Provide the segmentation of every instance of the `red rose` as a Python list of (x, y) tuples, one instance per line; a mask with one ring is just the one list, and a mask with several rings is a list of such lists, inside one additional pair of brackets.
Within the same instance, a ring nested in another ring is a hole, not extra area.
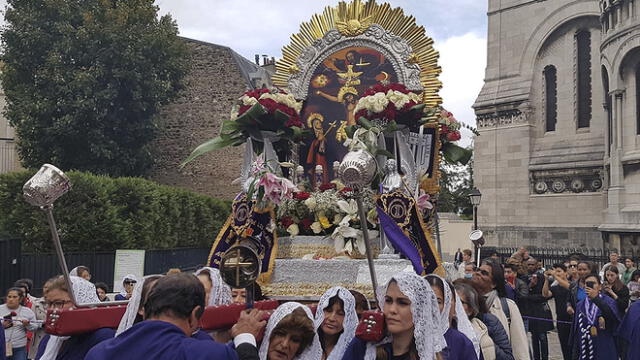
[(281, 225), (285, 228), (287, 228), (294, 223), (293, 219), (291, 217), (287, 216), (283, 217), (280, 220)]
[(309, 218), (304, 218), (300, 223), (303, 227), (303, 228), (308, 230), (312, 224), (314, 222)]
[(353, 192), (354, 190), (352, 188), (348, 187), (344, 187), (343, 189), (339, 191), (342, 195), (343, 194), (350, 192)]
[(397, 114), (395, 106), (392, 102), (389, 102), (389, 103), (385, 109), (381, 114), (380, 112), (381, 117), (390, 121), (394, 120), (396, 118)]
[(310, 197), (310, 193), (308, 192), (296, 192), (298, 193), (294, 193), (294, 198), (297, 200), (305, 200), (309, 198)]
[(330, 189), (334, 189), (336, 188), (336, 184), (332, 183), (324, 183), (319, 186), (319, 188), (321, 191), (325, 191)]
[(458, 131), (452, 131), (447, 134), (447, 140), (452, 141), (456, 141), (460, 140), (461, 136), (460, 132)]
[(368, 111), (365, 109), (361, 109), (363, 110), (359, 110), (354, 116), (356, 121), (362, 117), (364, 117), (366, 119), (368, 116)]
[(242, 115), (243, 114), (251, 108), (251, 106), (247, 105), (243, 106), (242, 106), (239, 108), (238, 115)]

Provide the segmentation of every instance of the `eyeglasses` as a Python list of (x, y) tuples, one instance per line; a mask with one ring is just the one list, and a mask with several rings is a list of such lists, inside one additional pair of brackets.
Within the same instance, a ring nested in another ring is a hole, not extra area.
[(59, 300), (61, 301), (46, 302), (45, 304), (48, 309), (56, 309), (58, 310), (64, 308), (65, 304), (73, 302), (70, 300)]
[(577, 264), (570, 264), (569, 267), (572, 268), (577, 268)]

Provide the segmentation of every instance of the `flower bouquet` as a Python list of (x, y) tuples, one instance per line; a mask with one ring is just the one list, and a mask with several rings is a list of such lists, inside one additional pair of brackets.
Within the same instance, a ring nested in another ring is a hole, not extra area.
[(407, 127), (412, 131), (417, 131), (420, 125), (426, 122), (427, 118), (423, 116), (425, 106), (422, 102), (420, 95), (406, 89), (404, 85), (395, 83), (384, 86), (379, 84), (373, 86), (367, 90), (359, 100), (354, 110), (356, 118), (360, 124), (368, 122), (380, 128), (385, 132), (389, 132), (396, 131), (399, 126)]
[(279, 176), (265, 164), (263, 156), (257, 158), (256, 162), (253, 164), (249, 178), (247, 180), (248, 184), (246, 186), (247, 190), (247, 198), (251, 199), (256, 198), (257, 207), (262, 208), (267, 208), (272, 204), (277, 206), (281, 204), (285, 201), (293, 198), (296, 187), (289, 179)]
[[(304, 235), (321, 235), (330, 236), (335, 242), (335, 249), (337, 253), (346, 253), (352, 256), (356, 250), (364, 254), (364, 244), (359, 244), (364, 240), (360, 226), (354, 192), (351, 188), (345, 187), (339, 181), (335, 180), (333, 182), (321, 185), (317, 191), (298, 191), (290, 198), (283, 200), (278, 207), (277, 214), (278, 226), (291, 236)], [(369, 191), (365, 196), (366, 207), (373, 209), (373, 192)], [(377, 223), (372, 220), (369, 224), (372, 229)]]
[(251, 138), (262, 143), (267, 137), (275, 143), (276, 150), (285, 150), (290, 148), (290, 143), (299, 143), (309, 134), (309, 130), (303, 130), (303, 125), (300, 119), (300, 113), (302, 106), (302, 102), (298, 101), (290, 94), (281, 90), (259, 89), (244, 93), (233, 108), (230, 119), (223, 122), (220, 136), (207, 141), (196, 148), (184, 162), (183, 165), (208, 152), (230, 146), (239, 146)]
[(461, 147), (455, 144), (461, 137), (460, 128), (464, 127), (472, 131), (474, 134), (479, 135), (477, 130), (467, 125), (456, 120), (452, 113), (444, 109), (441, 109), (438, 117), (439, 133), (441, 144), (441, 151), (444, 158), (448, 163), (454, 164), (458, 163), (463, 165), (468, 163), (472, 155), (472, 151)]

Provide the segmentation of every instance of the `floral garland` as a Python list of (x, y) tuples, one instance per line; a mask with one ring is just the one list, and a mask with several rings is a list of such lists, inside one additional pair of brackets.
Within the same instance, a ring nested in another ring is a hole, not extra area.
[(303, 124), (300, 118), (300, 113), (302, 106), (302, 102), (296, 100), (291, 94), (279, 89), (259, 89), (244, 93), (238, 100), (231, 113), (230, 119), (223, 122), (220, 136), (209, 140), (197, 147), (183, 163), (183, 165), (208, 152), (230, 146), (238, 146), (244, 144), (250, 137), (261, 142), (266, 135), (273, 141), (277, 150), (289, 151), (292, 143), (299, 143), (310, 134), (310, 130), (303, 130)]
[(474, 128), (457, 120), (452, 113), (441, 107), (438, 118), (439, 134), (441, 145), (441, 151), (445, 160), (450, 163), (455, 164), (466, 164), (470, 159), (472, 155), (471, 150), (462, 148), (454, 143), (461, 139), (461, 131), (460, 130), (463, 126), (477, 135), (479, 135), (478, 131)]
[(425, 105), (421, 103), (421, 96), (408, 90), (404, 85), (395, 83), (386, 85), (377, 84), (368, 89), (359, 100), (354, 110), (355, 118), (360, 120), (363, 119), (376, 125), (383, 127), (387, 127), (391, 126), (390, 131), (394, 130), (396, 125), (403, 125), (415, 130), (427, 120), (423, 118), (423, 110)]

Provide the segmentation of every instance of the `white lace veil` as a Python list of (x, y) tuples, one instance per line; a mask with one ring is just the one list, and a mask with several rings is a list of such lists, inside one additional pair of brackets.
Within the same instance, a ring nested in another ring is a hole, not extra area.
[(442, 312), (439, 311), (437, 325), (440, 334), (444, 335), (450, 326), (449, 314), (450, 314), (452, 299), (452, 295), (451, 290), (447, 283), (444, 279), (439, 276), (434, 274), (431, 274), (426, 277), (429, 278), (436, 278), (441, 280), (443, 285), (444, 306)]
[(196, 271), (195, 275), (197, 276), (206, 270), (208, 272), (212, 285), (209, 296), (209, 300), (207, 306), (213, 306), (226, 305), (232, 303), (232, 298), (231, 289), (223, 280), (218, 269), (213, 268), (209, 267), (204, 267)]
[[(302, 308), (306, 313), (308, 318), (313, 322), (313, 315), (308, 307), (296, 302), (288, 302), (279, 306), (271, 316), (268, 321), (263, 340), (259, 350), (259, 356), (260, 360), (267, 360), (270, 338), (273, 331), (283, 318), (292, 313), (296, 308)], [(299, 360), (320, 359), (322, 355), (322, 350), (317, 333), (315, 333), (311, 345), (299, 356), (294, 358), (294, 360)]]
[[(75, 276), (70, 276), (72, 284), (72, 286), (75, 302), (79, 304), (94, 303), (99, 303), (100, 301), (97, 295), (95, 286), (90, 282), (82, 278)], [(40, 360), (55, 360), (64, 341), (70, 338), (69, 336), (57, 336), (51, 335), (48, 341), (44, 352)]]
[(119, 324), (118, 328), (116, 332), (116, 337), (122, 333), (127, 330), (135, 324), (135, 320), (138, 314), (138, 311), (140, 307), (140, 303), (142, 300), (142, 291), (145, 283), (150, 277), (154, 278), (161, 275), (147, 275), (140, 281), (136, 283), (129, 301), (125, 312)]
[(473, 344), (476, 354), (480, 359), (480, 341), (464, 309), (462, 302), (458, 293), (456, 293), (456, 301), (455, 308), (457, 323), (457, 330), (464, 334)]
[(124, 287), (124, 283), (126, 279), (136, 281), (136, 285), (138, 281), (138, 280), (136, 276), (133, 274), (126, 274), (122, 279), (120, 283), (122, 286), (122, 290), (119, 294), (126, 297), (126, 291)]
[[(343, 324), (344, 329), (331, 353), (329, 355), (326, 360), (341, 360), (343, 355), (354, 336), (358, 323), (358, 318), (355, 305), (355, 299), (351, 293), (347, 289), (338, 286), (327, 290), (321, 297), (317, 307), (314, 327), (317, 333), (324, 320), (324, 310), (328, 305), (330, 299), (337, 295), (344, 302), (344, 312), (345, 314)], [(320, 360), (321, 356), (317, 359)]]
[[(432, 360), (436, 359), (436, 353), (442, 351), (446, 346), (446, 341), (440, 332), (438, 327), (439, 315), (439, 310), (436, 297), (429, 284), (421, 277), (413, 272), (400, 272), (392, 277), (385, 285), (379, 288), (378, 295), (378, 302), (382, 310), (385, 303), (384, 299), (389, 285), (391, 281), (395, 281), (403, 294), (411, 300), (411, 309), (414, 325), (414, 339), (420, 360)], [(377, 344), (371, 343), (367, 344), (365, 360), (376, 360), (376, 347), (380, 345), (388, 343), (392, 341), (392, 336), (388, 336)]]

